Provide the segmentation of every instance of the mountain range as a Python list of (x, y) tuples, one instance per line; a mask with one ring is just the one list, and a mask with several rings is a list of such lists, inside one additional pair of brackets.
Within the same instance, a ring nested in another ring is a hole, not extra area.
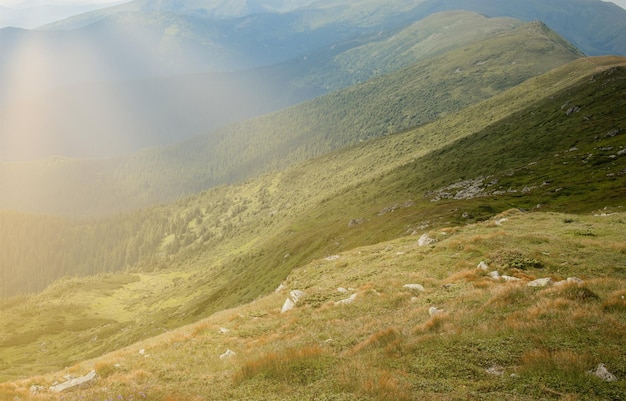
[[(4, 163), (2, 184), (6, 191), (0, 202), (4, 208), (77, 216), (108, 214), (170, 201), (214, 186), (232, 183), (346, 146), (429, 122), (444, 114), (457, 111), (471, 103), (491, 96), (524, 80), (581, 56), (574, 48), (541, 24), (526, 24), (510, 19), (490, 19), (468, 12), (450, 12), (435, 15), (397, 34), (393, 53), (385, 50), (389, 41), (377, 41), (355, 49), (324, 68), (328, 76), (344, 74), (347, 68), (357, 68), (367, 62), (367, 54), (377, 55), (370, 63), (372, 69), (389, 70), (405, 65), (409, 58), (417, 61), (398, 71), (275, 113), (213, 131), (178, 144), (144, 151), (132, 156), (115, 159), (93, 160), (58, 159), (24, 163)], [(63, 194), (78, 192), (82, 195), (69, 198)], [(80, 110), (79, 101), (68, 104)], [(145, 116), (140, 121), (158, 122)], [(178, 132), (184, 128), (180, 127), (167, 127)], [(336, 64), (351, 66), (337, 69)], [(455, 28), (439, 29), (447, 24)], [(389, 59), (396, 59), (396, 63), (387, 64)]]
[[(364, 1), (351, 5), (326, 0), (319, 2), (158, 2), (152, 1), (132, 2), (77, 16), (37, 30), (7, 28), (0, 30), (0, 86), (6, 88), (0, 95), (2, 161), (24, 161), (56, 156), (79, 158), (110, 157), (131, 154), (143, 148), (175, 143), (236, 121), (279, 109), (368, 79), (407, 64), (398, 55), (404, 45), (399, 43), (396, 52), (369, 64), (369, 42), (378, 42), (378, 47), (430, 15), (445, 10), (466, 9), (491, 17), (511, 17), (524, 21), (541, 20), (587, 55), (626, 55), (626, 10), (598, 0), (544, 2), (498, 1), (464, 2), (407, 0), (390, 2), (383, 7), (376, 1)], [(223, 7), (239, 4), (242, 11), (230, 15)], [(180, 86), (197, 88), (193, 91), (185, 90), (183, 100), (175, 88)], [(244, 11), (261, 7), (265, 12)]]

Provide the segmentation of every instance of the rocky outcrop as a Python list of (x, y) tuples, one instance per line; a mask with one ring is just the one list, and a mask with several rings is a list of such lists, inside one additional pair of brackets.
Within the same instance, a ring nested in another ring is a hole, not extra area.
[(607, 370), (607, 369), (603, 363), (600, 363), (597, 367), (595, 371), (592, 370), (587, 372), (587, 373), (597, 377), (602, 380), (608, 382), (612, 382), (617, 381), (617, 377)]
[(356, 299), (357, 297), (357, 293), (353, 294), (348, 298), (335, 302), (335, 305), (345, 305), (353, 303)]
[(304, 292), (299, 290), (292, 290), (289, 295), (289, 296), (285, 301), (282, 307), (281, 312), (282, 313), (289, 311), (294, 308), (304, 295)]
[(528, 283), (527, 286), (532, 287), (545, 287), (553, 284), (553, 280), (550, 278), (542, 278), (534, 280)]
[(425, 233), (419, 238), (418, 242), (418, 246), (422, 247), (425, 246), (432, 244), (436, 242), (436, 239), (432, 238), (426, 233)]
[(48, 389), (52, 392), (62, 392), (62, 391), (90, 383), (96, 378), (96, 372), (97, 371), (93, 370), (87, 374), (83, 376), (71, 379), (63, 383), (52, 386)]

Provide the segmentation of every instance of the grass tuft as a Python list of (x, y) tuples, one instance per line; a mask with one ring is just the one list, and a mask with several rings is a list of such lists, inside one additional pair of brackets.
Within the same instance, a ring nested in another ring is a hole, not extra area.
[(238, 384), (256, 377), (261, 377), (265, 379), (281, 381), (281, 382), (306, 384), (307, 382), (314, 381), (320, 378), (327, 363), (326, 353), (320, 346), (315, 345), (296, 348), (290, 348), (277, 352), (271, 352), (251, 361), (245, 362), (241, 368), (233, 377), (233, 381)]
[(401, 335), (395, 328), (389, 328), (378, 332), (372, 335), (365, 340), (359, 343), (352, 349), (351, 354), (357, 354), (366, 350), (374, 348), (386, 347), (392, 345), (396, 344), (400, 341), (401, 343)]
[(580, 286), (576, 284), (571, 284), (563, 287), (564, 288), (560, 291), (560, 295), (570, 300), (580, 302), (588, 302), (600, 300), (600, 296), (588, 288), (584, 286)]
[(621, 290), (611, 293), (607, 300), (603, 302), (602, 306), (604, 311), (615, 312), (626, 312), (626, 290)]
[(412, 399), (410, 387), (399, 379), (396, 375), (386, 371), (377, 374), (373, 374), (363, 381), (362, 386), (362, 392), (373, 399), (381, 401), (408, 401)]

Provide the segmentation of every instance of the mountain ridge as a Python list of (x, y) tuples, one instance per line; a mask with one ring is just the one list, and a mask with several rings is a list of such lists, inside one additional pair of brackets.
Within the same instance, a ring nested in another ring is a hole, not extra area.
[[(46, 212), (57, 210), (105, 212), (122, 204), (134, 207), (163, 202), (216, 185), (222, 185), (251, 177), (257, 174), (285, 167), (291, 163), (365, 140), (427, 123), (446, 113), (452, 113), (471, 103), (491, 96), (530, 77), (572, 60), (580, 56), (571, 46), (538, 22), (501, 30), (497, 29), (480, 41), (459, 44), (457, 48), (406, 67), (402, 70), (288, 109), (239, 124), (165, 148), (145, 151), (130, 159), (91, 161), (78, 168), (80, 162), (72, 160), (29, 164), (4, 164), (5, 175), (3, 179), (6, 190), (3, 202), (5, 208), (24, 208), (33, 200), (45, 198), (49, 201), (46, 205), (32, 204), (27, 210)], [(45, 192), (49, 185), (56, 194), (71, 193), (75, 187), (82, 187), (87, 197), (68, 199)], [(22, 196), (14, 199), (9, 198), (20, 194), (10, 188), (21, 188)], [(91, 180), (84, 174), (90, 170), (97, 181)], [(25, 173), (13, 172), (14, 169), (33, 169)], [(44, 174), (41, 181), (34, 180), (40, 174)], [(466, 15), (451, 15), (452, 20)], [(521, 53), (519, 48), (523, 43), (526, 47)], [(502, 20), (505, 27), (511, 20)], [(470, 15), (482, 22), (482, 17)], [(112, 200), (112, 196), (122, 196), (117, 200)], [(447, 18), (446, 13), (437, 18)]]

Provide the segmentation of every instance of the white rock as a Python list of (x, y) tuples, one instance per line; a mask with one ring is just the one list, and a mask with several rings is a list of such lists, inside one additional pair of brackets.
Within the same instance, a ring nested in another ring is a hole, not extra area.
[(510, 219), (506, 218), (502, 218), (498, 220), (495, 223), (496, 225), (501, 226), (503, 223), (508, 221)]
[(287, 298), (284, 303), (281, 310), (281, 313), (285, 313), (291, 310), (295, 307), (295, 303), (290, 299), (292, 298)]
[(478, 264), (477, 268), (484, 270), (482, 271), (486, 271), (490, 268), (489, 267), (486, 262), (482, 261)]
[(617, 378), (613, 374), (608, 371), (603, 363), (600, 363), (595, 371), (590, 371), (587, 373), (594, 375), (602, 380), (606, 381), (607, 382), (612, 382), (617, 381)]
[(503, 367), (496, 365), (495, 365), (491, 367), (487, 369), (486, 368), (486, 373), (496, 376), (501, 376), (503, 375), (505, 371)]
[(576, 277), (570, 277), (565, 280), (569, 283), (583, 284), (585, 282), (581, 279)]
[(290, 291), (289, 296), (285, 301), (282, 307), (281, 312), (282, 313), (284, 313), (293, 309), (296, 305), (302, 298), (304, 296), (304, 292), (300, 290), (294, 290)]
[(345, 305), (353, 303), (356, 299), (357, 298), (357, 294), (352, 294), (349, 298), (345, 299), (335, 302), (335, 305)]
[(553, 282), (554, 281), (550, 278), (542, 278), (529, 282), (527, 285), (527, 286), (532, 287), (545, 287), (551, 285)]
[(426, 233), (425, 233), (419, 238), (418, 242), (418, 246), (420, 246), (420, 247), (429, 245), (435, 242), (436, 242), (436, 240), (432, 238)]
[(304, 292), (300, 290), (292, 290), (290, 293), (290, 297), (296, 305), (299, 302), (304, 295)]
[(225, 334), (231, 331), (230, 330), (230, 329), (222, 327), (219, 330), (219, 331), (221, 334)]
[(53, 392), (60, 392), (65, 390), (71, 388), (85, 384), (90, 382), (96, 378), (96, 371), (92, 369), (92, 371), (85, 375), (80, 377), (74, 378), (63, 383), (50, 387), (49, 390)]
[(144, 354), (145, 356), (145, 349), (140, 349), (138, 352), (139, 354), (143, 356)]
[(233, 351), (229, 349), (228, 350), (219, 356), (219, 358), (223, 360), (228, 358), (232, 358), (232, 357), (236, 356), (236, 353)]
[(495, 280), (499, 280), (500, 279), (500, 275), (498, 271), (493, 271), (487, 274), (491, 277), (491, 278)]
[(30, 388), (30, 392), (31, 394), (35, 394), (45, 390), (46, 389), (44, 386), (36, 385), (32, 385)]
[(402, 287), (409, 289), (419, 291), (421, 292), (425, 290), (423, 286), (419, 284), (406, 284)]
[(325, 260), (328, 261), (334, 261), (339, 259), (341, 257), (338, 255), (333, 255), (326, 257)]
[(428, 311), (429, 315), (431, 317), (441, 313), (443, 313), (444, 310), (442, 309), (440, 309), (434, 306), (431, 306)]
[(337, 291), (341, 293), (347, 293), (348, 291), (349, 290), (343, 287), (339, 287), (338, 289), (337, 287)]
[(283, 283), (282, 283), (276, 288), (275, 292), (277, 293), (282, 291), (285, 287)]
[(500, 277), (507, 282), (517, 282), (521, 281), (521, 279), (516, 277), (504, 275)]

